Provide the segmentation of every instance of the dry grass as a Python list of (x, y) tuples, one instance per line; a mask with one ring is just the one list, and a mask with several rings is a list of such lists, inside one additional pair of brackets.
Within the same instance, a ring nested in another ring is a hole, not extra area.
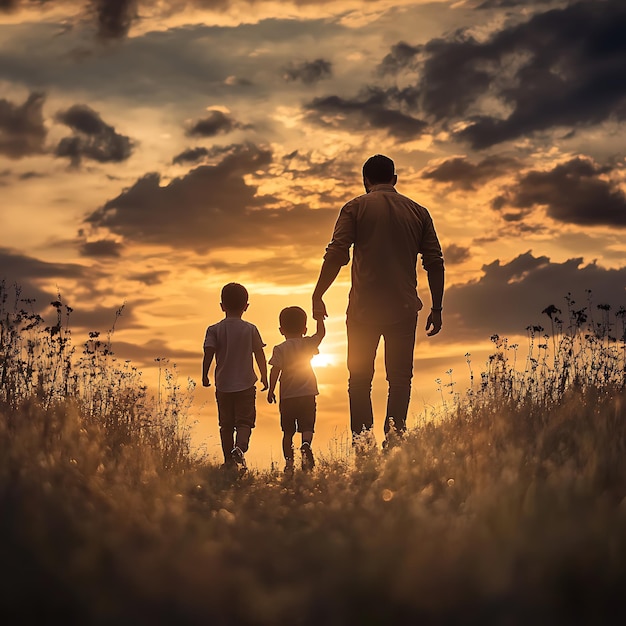
[[(590, 327), (588, 319), (559, 331), (538, 346), (540, 331), (531, 328), (528, 362), (518, 366), (506, 341), (494, 338), (496, 349), (485, 374), (468, 394), (451, 399), (437, 421), (422, 424), (385, 455), (375, 450), (360, 458), (341, 454), (319, 459), (315, 472), (286, 479), (277, 472), (251, 472), (238, 480), (189, 453), (183, 422), (186, 395), (178, 390), (166, 394), (160, 408), (151, 403), (135, 372), (119, 383), (129, 365), (118, 366), (99, 350), (65, 361), (71, 341), (60, 347), (59, 336), (23, 317), (17, 326), (3, 312), (0, 371), (4, 387), (0, 420), (0, 548), (3, 570), (0, 600), (5, 623), (150, 624), (342, 625), (347, 624), (618, 624), (626, 619), (622, 596), (626, 581), (626, 430), (623, 338), (613, 341), (607, 315)], [(97, 365), (100, 375), (72, 377)], [(30, 355), (26, 337), (41, 344)], [(8, 353), (19, 371), (10, 370)]]

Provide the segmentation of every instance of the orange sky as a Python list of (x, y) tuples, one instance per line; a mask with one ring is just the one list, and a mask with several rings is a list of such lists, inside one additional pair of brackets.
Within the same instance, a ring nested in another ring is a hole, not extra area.
[[(250, 289), (250, 307), (245, 317), (259, 326), (269, 354), (280, 338), (277, 317), (283, 305), (300, 305), (308, 311), (324, 248), (341, 205), (362, 191), (360, 168), (367, 157), (380, 151), (396, 160), (399, 190), (430, 209), (445, 252), (448, 288), (444, 301), (444, 329), (438, 337), (426, 338), (420, 319), (411, 410), (416, 419), (442, 401), (435, 378), (463, 392), (469, 381), (465, 354), (471, 352), (474, 371), (483, 370), (494, 332), (523, 342), (527, 324), (547, 322), (541, 311), (552, 302), (563, 309), (569, 291), (582, 307), (604, 302), (623, 306), (626, 281), (626, 205), (623, 137), (626, 97), (624, 79), (626, 10), (620, 1), (367, 2), (190, 0), (175, 2), (16, 1), (0, 3), (0, 274), (9, 282), (17, 282), (45, 308), (59, 289), (73, 309), (74, 336), (80, 341), (91, 330), (107, 331), (120, 304), (127, 303), (113, 338), (117, 357), (135, 361), (149, 381), (155, 381), (155, 357), (175, 362), (181, 378), (198, 380), (205, 326), (220, 319), (219, 292), (224, 282), (239, 281)], [(328, 294), (328, 334), (320, 349), (327, 363), (316, 367), (320, 385), (317, 447), (321, 452), (347, 429), (344, 317), (350, 269), (345, 267)], [(263, 466), (280, 455), (279, 411), (262, 397), (249, 460)], [(209, 454), (218, 453), (214, 390), (198, 388), (194, 408), (195, 442), (206, 441)], [(378, 366), (374, 393), (380, 438), (384, 400), (384, 374)], [(420, 268), (420, 296), (430, 305), (425, 277)]]

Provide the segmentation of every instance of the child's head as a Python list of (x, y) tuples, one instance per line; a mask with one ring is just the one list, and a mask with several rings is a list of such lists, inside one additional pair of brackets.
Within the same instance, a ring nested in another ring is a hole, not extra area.
[(224, 312), (232, 314), (240, 315), (247, 309), (248, 303), (248, 293), (245, 287), (241, 284), (232, 282), (227, 284), (222, 288), (221, 295), (221, 307)]
[(297, 306), (292, 306), (283, 309), (279, 315), (280, 330), (283, 335), (304, 335), (306, 332), (307, 314), (303, 309)]

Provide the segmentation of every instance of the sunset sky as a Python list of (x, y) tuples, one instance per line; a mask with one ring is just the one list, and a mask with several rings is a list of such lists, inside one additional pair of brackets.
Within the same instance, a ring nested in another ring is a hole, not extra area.
[[(268, 356), (279, 341), (278, 312), (286, 305), (300, 305), (310, 314), (310, 297), (337, 214), (346, 201), (363, 192), (360, 168), (369, 155), (382, 152), (396, 161), (399, 191), (430, 209), (443, 247), (447, 282), (441, 334), (427, 339), (420, 317), (409, 425), (442, 401), (435, 378), (462, 391), (470, 384), (465, 354), (470, 353), (474, 371), (484, 369), (493, 333), (519, 341), (524, 359), (526, 326), (549, 322), (540, 312), (551, 303), (564, 310), (567, 292), (583, 307), (590, 288), (593, 304), (626, 305), (626, 263), (626, 4), (621, 0), (329, 1), (135, 0), (0, 0), (0, 279), (19, 284), (44, 312), (58, 291), (72, 308), (72, 332), (79, 343), (91, 330), (108, 331), (121, 304), (126, 303), (112, 342), (117, 358), (130, 359), (153, 381), (158, 357), (176, 365), (182, 383), (189, 377), (199, 383), (204, 329), (221, 318), (219, 295), (223, 283), (242, 282), (251, 294), (245, 318), (259, 326)], [(317, 450), (344, 436), (348, 425), (345, 321), (350, 268), (344, 268), (326, 298), (330, 316), (316, 369), (319, 383)], [(249, 459), (261, 466), (281, 457), (278, 409), (258, 394), (258, 428), (253, 435)], [(218, 451), (214, 390), (197, 387), (193, 416), (196, 442), (205, 442), (210, 455)], [(385, 387), (381, 361), (374, 381), (376, 435), (382, 432)], [(426, 277), (419, 266), (420, 296), (430, 306)]]

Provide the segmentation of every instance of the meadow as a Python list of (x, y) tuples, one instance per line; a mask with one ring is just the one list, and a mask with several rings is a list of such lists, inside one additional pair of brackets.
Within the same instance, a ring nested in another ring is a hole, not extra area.
[(112, 330), (104, 337), (94, 331), (77, 345), (71, 334), (71, 309), (59, 299), (52, 303), (53, 323), (47, 325), (15, 287), (0, 286), (0, 613), (3, 624), (298, 625), (542, 625), (623, 624), (626, 620), (626, 393), (626, 311), (602, 304), (579, 306), (568, 296), (562, 313), (554, 304), (544, 309), (546, 328), (529, 326), (526, 354), (505, 338), (492, 336), (493, 354), (478, 372), (467, 354), (472, 386), (457, 394), (452, 383), (441, 384), (444, 402), (439, 413), (425, 418), (387, 453), (375, 449), (359, 457), (341, 443), (318, 459), (314, 472), (285, 477), (279, 468), (234, 477), (192, 451), (186, 420), (194, 383), (179, 384), (175, 370), (165, 370), (155, 398), (131, 363), (116, 361)]

